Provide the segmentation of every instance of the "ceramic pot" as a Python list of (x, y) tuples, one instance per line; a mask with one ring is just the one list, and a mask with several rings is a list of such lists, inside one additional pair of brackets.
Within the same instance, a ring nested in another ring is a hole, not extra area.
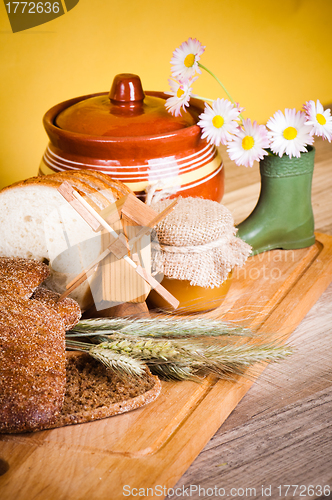
[(252, 255), (268, 250), (275, 249), (296, 249), (310, 246), (315, 243), (314, 228), (314, 219), (311, 201), (311, 192), (315, 150), (312, 146), (308, 146), (308, 152), (302, 154), (299, 158), (294, 157), (290, 158), (285, 154), (281, 157), (274, 155), (265, 156), (260, 162), (261, 188), (259, 199), (255, 208), (248, 218), (238, 225), (238, 236), (252, 246)]
[(199, 115), (204, 109), (203, 102), (193, 98), (187, 111), (179, 117), (175, 117), (168, 113), (165, 107), (166, 100), (169, 96), (161, 92), (144, 92), (139, 77), (131, 74), (116, 75), (110, 93), (98, 93), (75, 98), (61, 103), (51, 108), (44, 116), (44, 125), (50, 141), (42, 160), (39, 171), (41, 175), (67, 170), (89, 169), (100, 171), (109, 175), (114, 179), (122, 181), (138, 195), (143, 195), (148, 187), (157, 183), (160, 188), (171, 188), (176, 196), (198, 196), (221, 202), (224, 190), (224, 171), (221, 159), (216, 148), (201, 138), (201, 130), (197, 124)]

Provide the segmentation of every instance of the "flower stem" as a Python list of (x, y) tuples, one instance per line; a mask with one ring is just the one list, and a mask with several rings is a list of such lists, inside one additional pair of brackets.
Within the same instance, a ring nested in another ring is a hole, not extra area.
[(200, 96), (192, 94), (192, 97), (203, 101), (214, 102), (214, 100), (209, 98), (207, 98)]
[[(200, 63), (198, 61), (198, 66), (208, 72), (220, 85), (221, 86), (231, 102), (232, 102), (235, 107), (237, 105), (225, 87), (216, 75), (206, 67)], [(242, 114), (240, 112), (240, 115), (239, 115), (242, 121), (242, 123), (244, 119)]]
[(227, 95), (231, 102), (235, 105), (236, 105), (234, 100), (232, 99), (231, 95), (230, 95), (225, 87), (215, 74), (203, 65), (202, 64), (198, 62), (198, 66), (208, 72), (220, 85), (223, 89), (224, 91)]

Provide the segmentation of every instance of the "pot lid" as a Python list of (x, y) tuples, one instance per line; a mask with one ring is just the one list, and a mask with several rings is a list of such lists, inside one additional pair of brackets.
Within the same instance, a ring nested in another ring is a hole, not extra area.
[(160, 135), (189, 127), (197, 123), (198, 115), (200, 111), (189, 105), (188, 111), (182, 112), (182, 116), (174, 117), (165, 108), (166, 99), (170, 96), (157, 92), (150, 92), (144, 93), (140, 79), (137, 75), (124, 73), (115, 76), (110, 92), (86, 97), (60, 112), (55, 119), (56, 126), (67, 131), (96, 136), (126, 137)]

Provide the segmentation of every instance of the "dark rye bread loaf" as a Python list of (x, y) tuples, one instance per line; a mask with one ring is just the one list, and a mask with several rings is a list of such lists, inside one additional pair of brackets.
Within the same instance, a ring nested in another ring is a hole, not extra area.
[(0, 332), (0, 433), (14, 433), (29, 432), (96, 420), (132, 410), (153, 401), (159, 395), (161, 388), (160, 380), (151, 374), (148, 368), (142, 378), (130, 377), (123, 379), (87, 354), (65, 353), (65, 331), (77, 323), (81, 314), (78, 304), (69, 297), (58, 303), (59, 295), (39, 285), (48, 273), (47, 266), (35, 260), (2, 258), (0, 270)]
[(62, 407), (65, 390), (65, 331), (63, 323), (59, 315), (54, 311), (37, 301), (21, 299), (7, 294), (1, 294), (0, 300), (0, 432), (23, 432), (36, 430), (55, 421)]
[(22, 258), (16, 258), (0, 257), (0, 293), (5, 293), (22, 298), (29, 298), (37, 287), (49, 276), (50, 272), (48, 266), (36, 260), (29, 260)]
[(81, 317), (81, 310), (77, 302), (72, 299), (68, 297), (58, 302), (59, 297), (60, 299), (60, 294), (52, 291), (42, 286), (38, 286), (34, 292), (31, 298), (37, 300), (52, 309), (56, 311), (60, 316), (64, 324), (64, 327), (66, 331), (74, 327), (78, 322)]
[(65, 352), (65, 333), (64, 320), (68, 322), (68, 313), (76, 315), (78, 310), (64, 307), (57, 311), (53, 309), (55, 305), (44, 290), (38, 288), (34, 295), (41, 297), (44, 303), (34, 299), (24, 300), (4, 294), (0, 295), (0, 384), (3, 389), (0, 395), (0, 433), (13, 433), (30, 432), (86, 422), (108, 417), (138, 408), (156, 399), (161, 391), (161, 384), (158, 377), (152, 375), (147, 368), (142, 378), (130, 377), (122, 378), (85, 353)]
[(41, 302), (58, 313), (63, 321), (65, 330), (68, 330), (77, 324), (81, 316), (81, 311), (77, 302), (68, 297), (60, 302), (58, 302), (60, 294), (52, 291), (40, 285), (49, 276), (50, 272), (47, 265), (36, 260), (31, 259), (17, 258), (0, 257), (0, 302), (1, 300), (1, 295), (6, 294), (13, 298), (17, 297), (21, 299), (29, 299), (30, 297)]

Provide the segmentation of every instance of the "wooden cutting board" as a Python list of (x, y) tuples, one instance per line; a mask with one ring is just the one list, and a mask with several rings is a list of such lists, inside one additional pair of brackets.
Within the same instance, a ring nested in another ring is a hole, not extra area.
[[(201, 384), (190, 382), (163, 382), (163, 390), (159, 398), (147, 406), (131, 412), (95, 422), (24, 435), (2, 435), (0, 441), (0, 500), (62, 500), (101, 499), (114, 500), (139, 497), (164, 498), (169, 488), (172, 488), (264, 369), (266, 365), (258, 365), (251, 372), (251, 377), (242, 377), (235, 381), (222, 381), (210, 376)], [(284, 251), (275, 250), (250, 258), (242, 269), (235, 272), (231, 289), (223, 305), (217, 310), (206, 313), (206, 317), (222, 318), (252, 327), (266, 341), (279, 338), (285, 341), (307, 313), (332, 280), (332, 237), (318, 233), (316, 244), (307, 249)]]

